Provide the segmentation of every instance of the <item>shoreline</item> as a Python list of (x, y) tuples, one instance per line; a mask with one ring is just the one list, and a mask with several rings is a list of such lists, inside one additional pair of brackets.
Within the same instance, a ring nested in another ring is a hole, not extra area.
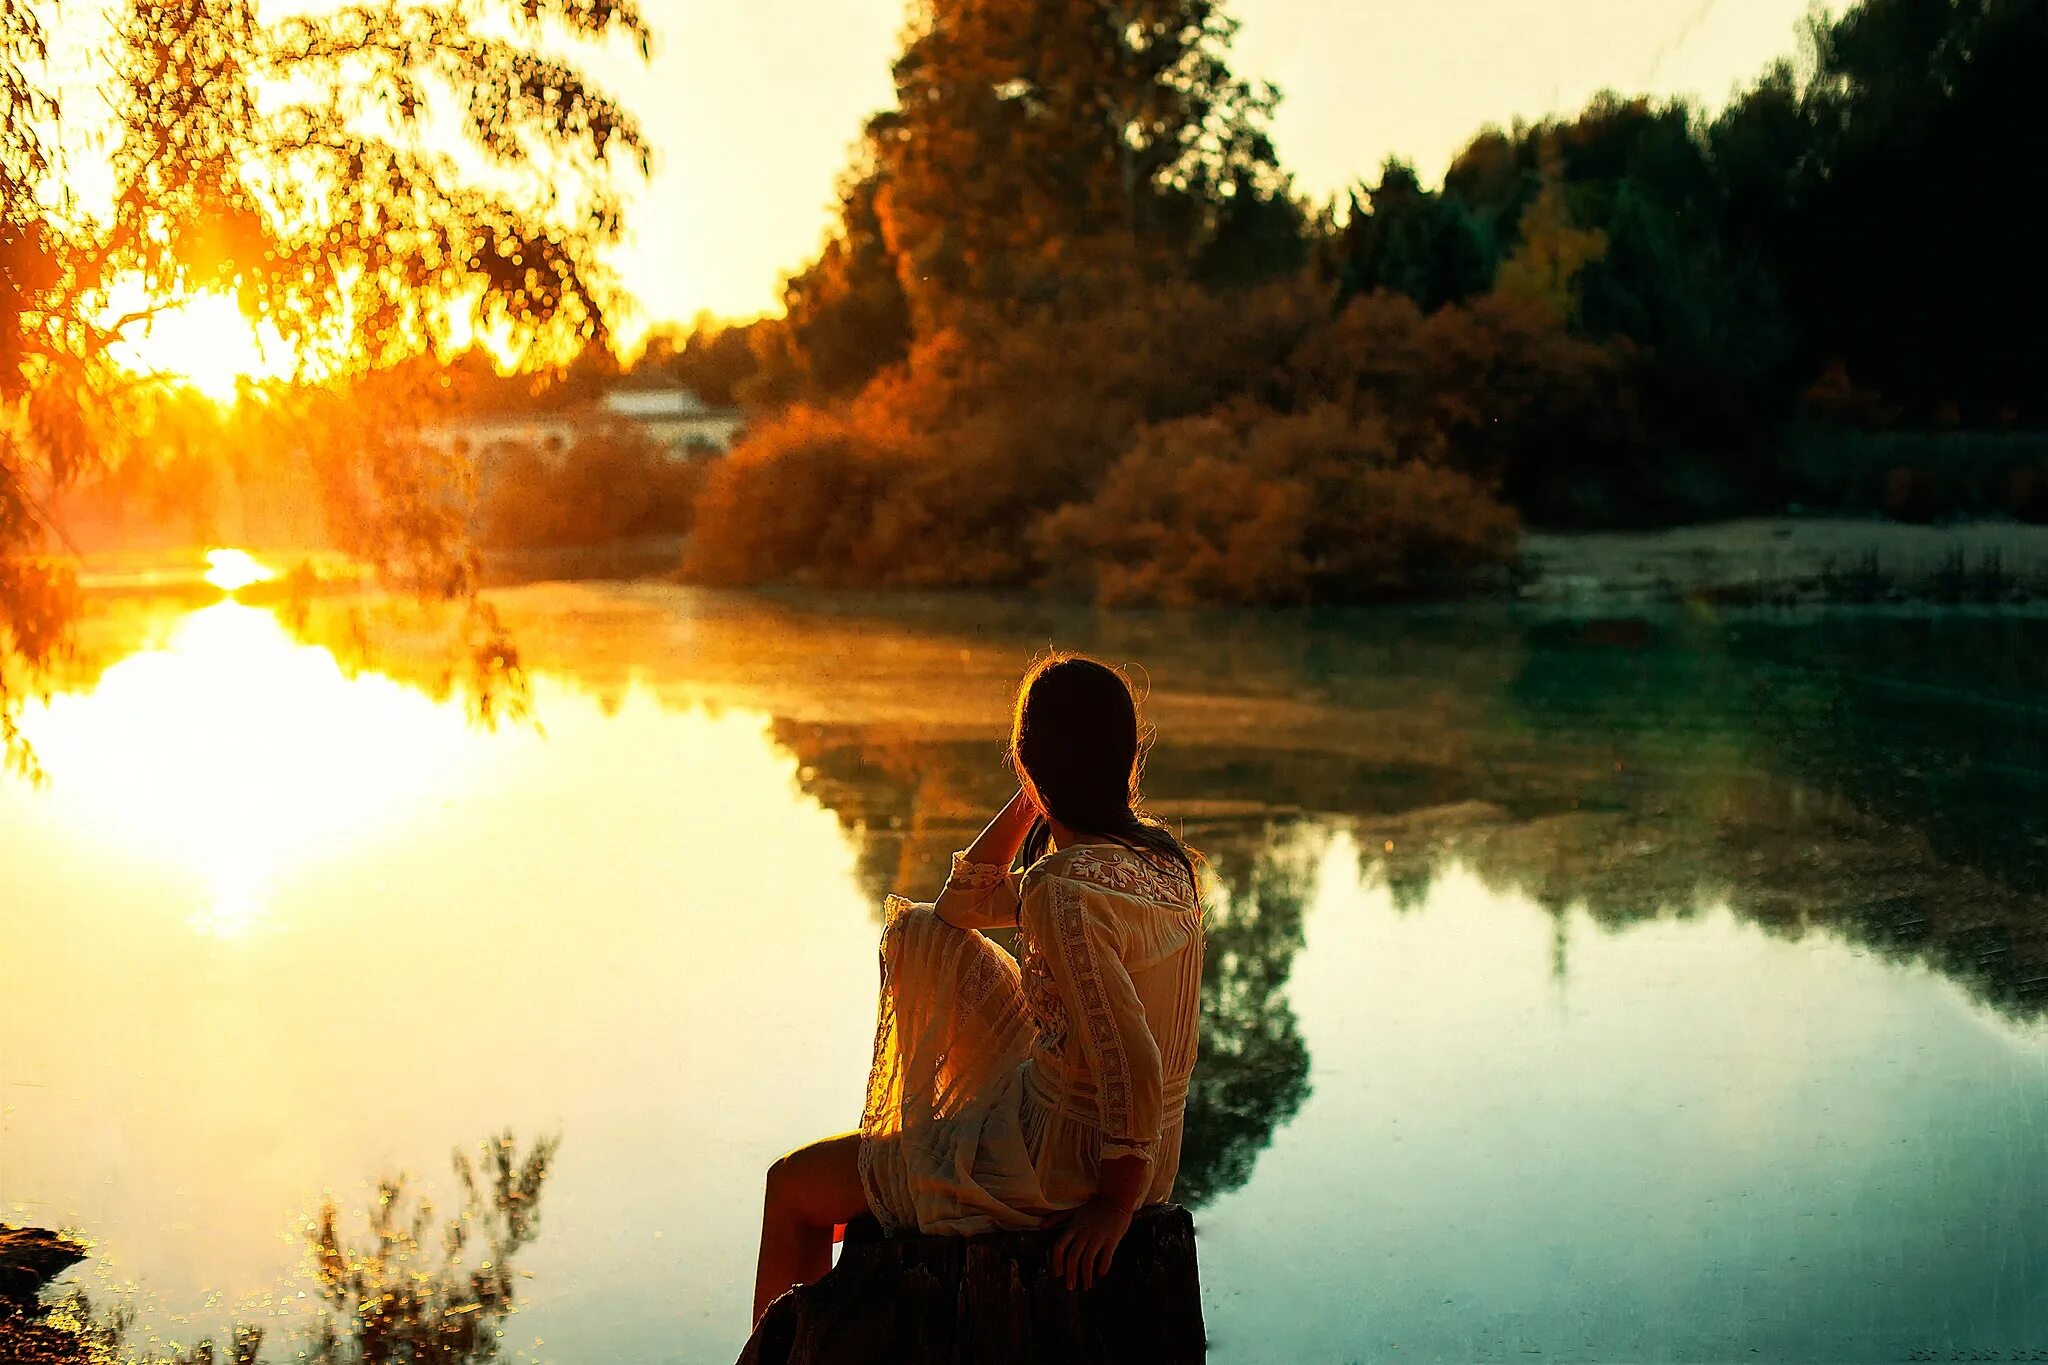
[[(1170, 612), (1247, 614), (1515, 605), (1578, 613), (1610, 607), (1709, 605), (1721, 607), (1908, 606), (2048, 607), (2048, 525), (1976, 520), (1935, 526), (1853, 517), (1742, 518), (1653, 530), (1526, 532), (1512, 585), (1493, 592), (1378, 602), (1257, 607), (1202, 602), (1184, 607), (1108, 607), (1021, 589), (816, 587), (790, 583), (718, 589), (684, 582), (675, 573), (682, 541), (669, 536), (600, 546), (483, 551), (481, 583), (486, 594), (553, 583), (608, 583), (673, 587), (791, 602), (893, 604), (914, 614), (922, 603), (982, 600), (1136, 615)], [(91, 597), (214, 600), (230, 596), (253, 605), (276, 605), (296, 595), (318, 597), (380, 592), (371, 574), (335, 551), (250, 547), (253, 554), (281, 569), (279, 576), (230, 595), (208, 584), (201, 551), (89, 553), (79, 563), (79, 588)]]

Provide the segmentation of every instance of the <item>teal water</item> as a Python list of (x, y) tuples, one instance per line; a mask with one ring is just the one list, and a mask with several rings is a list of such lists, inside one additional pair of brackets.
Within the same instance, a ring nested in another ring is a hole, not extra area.
[(95, 1239), (94, 1294), (135, 1304), (156, 1341), (188, 1343), (237, 1319), (269, 1321), (278, 1355), (306, 1310), (305, 1222), (324, 1191), (359, 1214), (378, 1175), (407, 1168), (447, 1198), (446, 1152), (504, 1128), (562, 1136), (507, 1353), (559, 1362), (720, 1360), (743, 1341), (761, 1170), (780, 1150), (855, 1122), (872, 1031), (877, 901), (889, 889), (930, 895), (946, 858), (1005, 795), (998, 757), (1007, 689), (1033, 651), (1055, 642), (1141, 665), (1158, 734), (1146, 790), (1211, 859), (1208, 1013), (1179, 1197), (1195, 1207), (1214, 1360), (1897, 1360), (2048, 1351), (2048, 802), (2048, 622), (2031, 617), (1848, 615), (1541, 620), (1493, 609), (1285, 616), (1081, 614), (978, 601), (759, 600), (656, 587), (540, 586), (502, 598), (533, 673), (533, 723), (477, 728), (435, 659), (242, 604), (128, 604), (87, 631), (88, 661), (23, 718), (50, 781), (0, 783), (0, 1217), (82, 1230)]

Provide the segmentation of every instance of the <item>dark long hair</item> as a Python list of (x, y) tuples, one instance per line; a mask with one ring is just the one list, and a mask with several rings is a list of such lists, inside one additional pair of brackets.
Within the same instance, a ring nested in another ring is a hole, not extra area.
[(1196, 886), (1195, 857), (1165, 824), (1141, 812), (1139, 787), (1146, 741), (1133, 691), (1122, 673), (1086, 656), (1054, 652), (1034, 663), (1021, 682), (1016, 701), (1008, 756), (1013, 772), (1030, 788), (1043, 813), (1027, 834), (1020, 851), (1020, 866), (1028, 867), (1044, 854), (1052, 836), (1048, 815), (1076, 832), (1114, 841), (1158, 855), (1185, 870), (1191, 886)]

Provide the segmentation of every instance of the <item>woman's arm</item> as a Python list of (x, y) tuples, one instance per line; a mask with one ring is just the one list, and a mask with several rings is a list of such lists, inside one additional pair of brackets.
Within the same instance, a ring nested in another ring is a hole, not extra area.
[(1014, 861), (1032, 822), (1038, 818), (1039, 810), (1031, 797), (1021, 786), (1001, 810), (994, 816), (964, 852), (967, 861), (980, 864), (992, 864), (1007, 867)]
[(1009, 868), (1039, 811), (1029, 795), (1020, 788), (966, 849), (956, 856), (954, 868), (934, 905), (938, 917), (957, 928), (976, 929), (1011, 926), (1017, 920), (1017, 887)]

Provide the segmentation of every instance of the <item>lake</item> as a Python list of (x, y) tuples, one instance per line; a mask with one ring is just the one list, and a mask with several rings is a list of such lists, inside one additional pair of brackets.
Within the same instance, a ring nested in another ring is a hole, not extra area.
[(0, 1216), (93, 1238), (87, 1285), (168, 1344), (263, 1320), (281, 1345), (310, 1302), (305, 1231), (324, 1193), (358, 1226), (383, 1175), (406, 1170), (449, 1202), (448, 1153), (500, 1132), (562, 1138), (507, 1343), (518, 1358), (586, 1363), (731, 1360), (743, 1342), (763, 1167), (782, 1150), (857, 1122), (874, 1019), (879, 898), (935, 892), (946, 861), (1008, 792), (998, 758), (1011, 686), (1034, 651), (1057, 644), (1140, 665), (1157, 731), (1146, 792), (1209, 858), (1207, 1014), (1178, 1198), (1194, 1207), (1215, 1361), (1740, 1360), (2044, 1359), (2048, 1331), (2048, 618), (1958, 611), (1545, 616), (1503, 607), (1309, 614), (1103, 614), (991, 599), (747, 597), (656, 585), (549, 584), (497, 594), (531, 677), (530, 714), (487, 727), (401, 609), (338, 601), (307, 611), (133, 592), (102, 602), (50, 697), (23, 714), (48, 782), (0, 781)]

